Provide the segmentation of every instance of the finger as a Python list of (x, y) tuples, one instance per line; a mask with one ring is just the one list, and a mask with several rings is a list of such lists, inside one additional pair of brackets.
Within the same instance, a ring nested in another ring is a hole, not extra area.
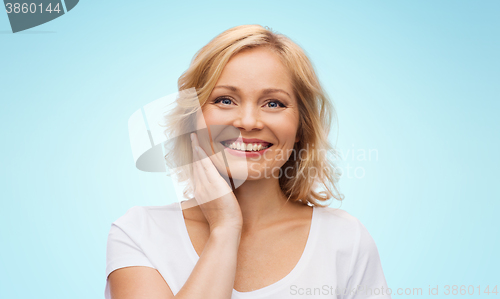
[(214, 197), (207, 200), (211, 200), (214, 199), (233, 191), (222, 177), (210, 158), (203, 149), (199, 145), (198, 135), (192, 133), (193, 141), (193, 145), (197, 154), (199, 165), (201, 166), (202, 172), (199, 173), (201, 182), (206, 183), (206, 188), (212, 192), (208, 192)]
[(197, 145), (199, 145), (197, 138), (197, 134), (196, 133), (192, 133), (190, 134), (193, 145), (193, 147)]
[(204, 175), (205, 170), (203, 168), (201, 164), (200, 159), (199, 153), (196, 149), (196, 145), (192, 144), (193, 150), (193, 177), (195, 184), (195, 188), (201, 189), (205, 188), (204, 187), (207, 183), (206, 175)]
[(193, 153), (193, 162), (199, 160), (199, 156), (197, 151), (196, 150), (195, 134), (193, 133), (191, 133), (190, 136), (191, 140), (191, 144)]
[(193, 145), (192, 152), (193, 157), (192, 162), (192, 176), (193, 186), (195, 189), (198, 188), (200, 183), (198, 174), (197, 174), (199, 171), (199, 167), (197, 162), (198, 158), (197, 155), (198, 155)]
[(196, 166), (196, 171), (195, 173), (200, 184), (204, 185), (202, 186), (207, 186), (210, 184), (208, 179), (207, 176), (206, 171), (203, 166), (200, 159), (199, 161), (194, 162)]
[(198, 155), (200, 158), (200, 162), (204, 170), (209, 181), (209, 182), (213, 182), (214, 177), (212, 176), (216, 174), (219, 175), (219, 174), (215, 166), (211, 160), (206, 154), (204, 150), (200, 147), (196, 145), (196, 150)]
[(204, 168), (203, 164), (201, 163), (201, 159), (199, 151), (195, 148), (199, 147), (193, 144), (193, 176), (197, 179), (197, 183), (203, 185), (198, 187), (205, 187), (209, 184), (205, 169)]
[[(213, 173), (213, 171), (217, 169), (215, 167), (206, 153), (201, 147), (199, 143), (198, 136), (194, 133), (192, 133), (192, 137), (193, 143), (194, 148), (197, 153), (198, 161), (200, 161), (203, 168), (206, 173), (204, 174), (208, 176), (208, 173)], [(209, 180), (210, 182), (210, 178), (208, 178)]]
[[(194, 193), (196, 202), (200, 205), (210, 200), (204, 197), (206, 197), (207, 192), (206, 187), (208, 184), (208, 182), (205, 175), (203, 175), (204, 171), (201, 165), (201, 163), (198, 158), (198, 160), (193, 162), (193, 171)], [(195, 157), (197, 157), (197, 154), (195, 150), (193, 150)]]
[[(199, 153), (200, 157), (201, 156), (199, 161), (203, 166), (207, 178), (210, 185), (214, 187), (225, 194), (228, 192), (232, 192), (232, 190), (229, 186), (227, 182), (222, 177), (218, 170), (215, 166), (210, 158), (203, 152)], [(196, 147), (198, 152), (203, 151), (200, 147)], [(218, 194), (221, 195), (223, 194)]]

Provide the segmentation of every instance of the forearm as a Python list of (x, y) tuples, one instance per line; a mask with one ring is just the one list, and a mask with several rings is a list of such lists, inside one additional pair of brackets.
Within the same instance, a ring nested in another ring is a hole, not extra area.
[(174, 298), (205, 299), (209, 293), (211, 298), (216, 299), (230, 299), (233, 290), (237, 261), (237, 254), (240, 241), (241, 230), (230, 228), (224, 228), (220, 227), (213, 230), (197, 263), (187, 281)]

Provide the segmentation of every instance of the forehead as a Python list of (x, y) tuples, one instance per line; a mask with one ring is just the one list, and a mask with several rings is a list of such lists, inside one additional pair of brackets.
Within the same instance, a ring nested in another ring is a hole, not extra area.
[(279, 56), (271, 50), (264, 47), (257, 47), (259, 48), (246, 49), (234, 55), (225, 66), (217, 83), (223, 85), (233, 85), (242, 88), (252, 89), (265, 88), (281, 88), (291, 92), (292, 88), (291, 78), (288, 70), (281, 61)]

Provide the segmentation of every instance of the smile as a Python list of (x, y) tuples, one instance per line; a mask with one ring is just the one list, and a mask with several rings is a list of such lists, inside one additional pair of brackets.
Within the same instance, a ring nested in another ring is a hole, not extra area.
[(261, 142), (247, 143), (239, 141), (222, 141), (221, 144), (227, 148), (238, 151), (245, 152), (256, 152), (263, 151), (272, 146), (273, 144), (266, 142)]

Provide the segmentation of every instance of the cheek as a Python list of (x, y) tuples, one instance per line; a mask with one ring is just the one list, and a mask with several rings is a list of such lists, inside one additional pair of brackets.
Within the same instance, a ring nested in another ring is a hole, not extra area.
[(202, 114), (200, 111), (196, 117), (197, 121), (196, 128), (202, 148), (208, 152), (212, 150), (210, 144), (216, 141), (219, 136), (223, 133), (226, 139), (239, 137), (239, 131), (233, 127), (227, 124), (224, 120), (227, 119), (227, 116), (222, 115), (215, 110), (205, 109)]
[(227, 117), (224, 117), (215, 111), (215, 110), (208, 108), (203, 111), (203, 113), (199, 112), (197, 116), (197, 128), (206, 128), (207, 126), (214, 125), (223, 124), (223, 120)]
[(282, 142), (289, 142), (294, 143), (299, 125), (299, 118), (297, 114), (293, 113), (288, 114), (277, 117), (270, 117), (268, 123), (269, 125), (273, 127), (273, 130), (279, 134), (278, 137), (284, 141)]
[(196, 124), (195, 124), (198, 141), (203, 150), (207, 153), (211, 153), (212, 149), (211, 148), (210, 136), (208, 131), (207, 128), (208, 122), (203, 112), (202, 114), (199, 110), (196, 115)]

